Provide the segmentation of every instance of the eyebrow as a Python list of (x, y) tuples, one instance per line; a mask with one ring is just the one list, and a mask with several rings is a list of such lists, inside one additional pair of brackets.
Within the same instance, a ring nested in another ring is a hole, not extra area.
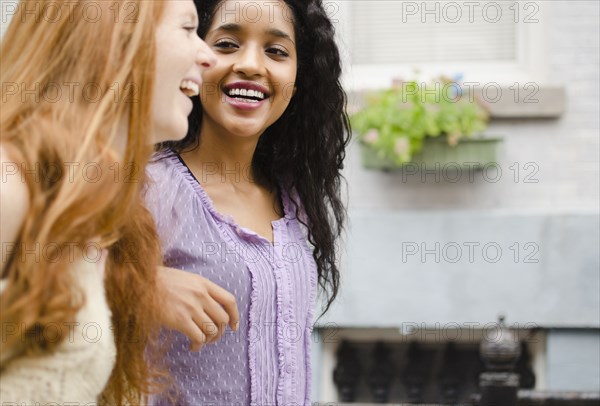
[[(286, 39), (295, 44), (293, 40), (290, 35), (283, 31), (275, 28), (272, 28), (265, 31), (266, 34), (272, 36), (283, 39)], [(238, 24), (232, 23), (227, 23), (217, 27), (216, 31), (217, 30), (222, 30), (222, 31), (238, 33), (242, 31), (242, 27)]]

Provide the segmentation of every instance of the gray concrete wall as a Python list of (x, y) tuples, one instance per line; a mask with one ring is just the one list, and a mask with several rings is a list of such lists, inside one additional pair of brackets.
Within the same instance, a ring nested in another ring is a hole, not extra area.
[(548, 333), (546, 354), (547, 374), (546, 378), (548, 390), (572, 390), (600, 392), (600, 330), (553, 330)]
[(508, 323), (534, 323), (541, 327), (600, 327), (600, 303), (598, 289), (600, 285), (598, 252), (600, 224), (598, 214), (591, 212), (574, 213), (518, 211), (387, 211), (353, 210), (344, 266), (344, 286), (339, 300), (324, 320), (335, 322), (341, 326), (392, 327), (411, 322), (434, 324), (478, 322), (484, 324), (496, 320), (498, 314), (506, 314)]

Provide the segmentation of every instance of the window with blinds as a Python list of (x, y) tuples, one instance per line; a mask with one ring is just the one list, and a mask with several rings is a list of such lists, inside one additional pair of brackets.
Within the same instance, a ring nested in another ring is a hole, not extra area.
[(470, 62), (515, 61), (517, 57), (517, 34), (518, 25), (515, 20), (522, 17), (517, 14), (519, 10), (516, 2), (506, 1), (474, 1), (470, 2), (436, 1), (424, 1), (414, 2), (391, 0), (386, 1), (372, 0), (353, 0), (347, 2), (350, 20), (350, 56), (352, 64), (390, 64), (444, 62)]

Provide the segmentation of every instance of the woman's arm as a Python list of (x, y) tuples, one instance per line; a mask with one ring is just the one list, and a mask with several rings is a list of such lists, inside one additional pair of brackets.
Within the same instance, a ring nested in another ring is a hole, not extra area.
[(30, 207), (29, 195), (29, 191), (20, 171), (19, 164), (11, 159), (8, 155), (7, 151), (0, 144), (0, 223), (1, 263), (3, 271), (11, 252), (15, 249), (14, 245), (18, 237), (20, 230)]
[(237, 330), (239, 315), (235, 298), (232, 294), (204, 277), (188, 272), (160, 266), (158, 274), (158, 290), (161, 297), (161, 323), (167, 327), (182, 332), (191, 340), (190, 350), (197, 351), (205, 344), (219, 340), (228, 324), (232, 330)]

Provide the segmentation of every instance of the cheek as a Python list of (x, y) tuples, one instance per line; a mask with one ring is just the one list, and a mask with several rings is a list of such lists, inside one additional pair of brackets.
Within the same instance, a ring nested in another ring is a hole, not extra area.
[(168, 54), (169, 44), (164, 35), (157, 35), (156, 40), (156, 61), (155, 63), (157, 76), (164, 74), (164, 69), (166, 64), (168, 64)]
[(213, 93), (214, 93), (213, 89), (217, 89), (219, 81), (219, 78), (221, 78), (225, 75), (223, 65), (220, 65), (217, 58), (217, 63), (209, 69), (203, 71), (202, 75), (203, 81), (207, 86), (208, 89)]
[(190, 46), (185, 46), (181, 42), (177, 43), (174, 41), (164, 41), (158, 44), (156, 55), (156, 71), (159, 82), (163, 78), (168, 78), (169, 76), (180, 75), (182, 70), (186, 71), (193, 67), (195, 55), (194, 48)]
[(295, 91), (295, 83), (291, 82), (284, 85), (282, 95), (283, 100), (286, 104), (290, 103)]
[(281, 83), (283, 83), (282, 89), (282, 93), (287, 100), (289, 101), (293, 95), (297, 77), (295, 68), (293, 69), (289, 69), (281, 73), (280, 78)]
[(154, 126), (159, 128), (163, 126), (165, 120), (166, 112), (167, 107), (168, 109), (167, 103), (164, 102), (159, 99), (154, 103), (153, 108), (153, 118)]

